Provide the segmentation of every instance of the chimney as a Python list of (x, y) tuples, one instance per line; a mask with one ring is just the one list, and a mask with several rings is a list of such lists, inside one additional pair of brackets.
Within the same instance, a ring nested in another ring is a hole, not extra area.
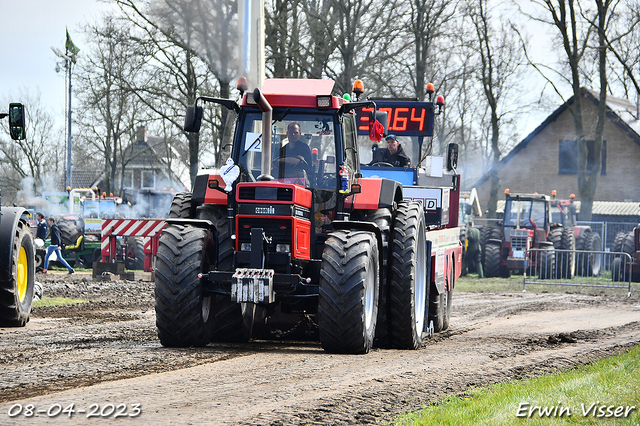
[(138, 126), (136, 130), (136, 141), (137, 143), (142, 142), (147, 142), (147, 135), (146, 126)]

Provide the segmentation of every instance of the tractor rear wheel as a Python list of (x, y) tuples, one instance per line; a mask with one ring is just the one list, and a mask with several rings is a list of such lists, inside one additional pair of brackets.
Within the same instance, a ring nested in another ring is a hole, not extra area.
[(612, 281), (617, 282), (623, 282), (627, 281), (626, 271), (621, 257), (617, 257), (612, 260), (611, 266), (612, 276)]
[(572, 279), (575, 272), (575, 248), (576, 244), (575, 239), (575, 235), (572, 227), (558, 227), (551, 230), (548, 238), (553, 244), (555, 250), (569, 250), (565, 252), (555, 252), (555, 277)]
[(382, 209), (354, 212), (353, 219), (368, 222), (375, 223), (381, 231), (382, 239), (382, 256), (383, 262), (381, 266), (382, 280), (379, 285), (378, 308), (375, 343), (377, 347), (390, 347), (390, 338), (388, 318), (388, 302), (390, 281), (389, 262), (388, 258), (389, 254), (389, 250), (390, 230), (393, 217), (389, 208), (382, 208)]
[[(598, 276), (602, 265), (602, 260), (603, 256), (602, 253), (578, 253), (580, 258), (576, 265), (576, 274), (583, 276)], [(602, 251), (602, 241), (600, 235), (596, 232), (586, 232), (586, 235), (582, 238), (580, 250), (584, 252), (597, 252)]]
[[(0, 237), (0, 244), (11, 246), (11, 253), (10, 264), (1, 266), (10, 274), (10, 279), (6, 281), (0, 281), (0, 326), (5, 327), (14, 326), (18, 327), (25, 326), (28, 321), (32, 306), (34, 291), (35, 259), (33, 241), (28, 225), (22, 221), (17, 221), (15, 233), (3, 233)], [(11, 215), (5, 214), (5, 220), (10, 219)]]
[(143, 237), (127, 237), (127, 251), (126, 249), (127, 257), (125, 260), (125, 265), (127, 269), (134, 270), (143, 270), (145, 261), (144, 248), (144, 241)]
[(160, 341), (163, 346), (174, 347), (205, 346), (211, 339), (213, 331), (213, 315), (211, 315), (211, 296), (205, 296), (198, 274), (209, 270), (210, 259), (215, 249), (213, 236), (211, 231), (187, 225), (167, 225), (160, 236), (155, 273), (155, 299), (156, 321)]
[(431, 284), (429, 299), (429, 313), (428, 320), (433, 323), (433, 331), (438, 332), (445, 331), (449, 326), (452, 302), (452, 290), (448, 290), (449, 286), (449, 280), (453, 280), (454, 275), (454, 267), (452, 263), (451, 267), (450, 276), (446, 278), (445, 287), (446, 289), (438, 294), (435, 283)]
[[(256, 305), (251, 303), (239, 303), (232, 301), (230, 295), (211, 295), (211, 313), (213, 317), (213, 333), (211, 341), (216, 342), (247, 342), (251, 339), (256, 309)], [(197, 219), (211, 220), (214, 227), (214, 240), (216, 249), (215, 264), (211, 265), (213, 269), (220, 271), (234, 271), (234, 241), (231, 237), (226, 210), (222, 208), (209, 205), (204, 205), (197, 208), (196, 215)]]
[(483, 268), (484, 276), (488, 278), (495, 277), (499, 277), (501, 273), (500, 266), (502, 246), (495, 242), (488, 242), (485, 246), (485, 262)]
[(319, 339), (326, 352), (358, 354), (368, 353), (372, 346), (375, 335), (378, 305), (379, 279), (379, 261), (378, 246), (375, 234), (365, 231), (354, 231), (341, 230), (332, 232), (325, 243), (320, 274), (318, 314)]
[(618, 232), (615, 237), (613, 245), (612, 250), (614, 253), (623, 251), (622, 248), (625, 239), (627, 234), (626, 232)]
[(422, 336), (425, 320), (428, 287), (426, 244), (424, 214), (420, 203), (413, 201), (401, 201), (398, 205), (392, 235), (392, 255), (390, 261), (391, 278), (389, 292), (389, 305), (391, 338), (393, 347), (404, 349), (417, 349), (422, 342)]
[(62, 243), (64, 245), (75, 245), (77, 241), (78, 237), (81, 232), (78, 228), (75, 221), (71, 220), (65, 220), (61, 218), (57, 224), (60, 231)]
[(169, 218), (195, 218), (195, 208), (192, 204), (191, 200), (192, 198), (192, 194), (188, 192), (181, 193), (177, 193), (175, 194), (171, 205), (169, 214)]

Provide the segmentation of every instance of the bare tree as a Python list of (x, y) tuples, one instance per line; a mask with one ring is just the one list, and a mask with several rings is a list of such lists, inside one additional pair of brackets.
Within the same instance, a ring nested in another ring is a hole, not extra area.
[[(487, 217), (495, 217), (496, 213), (499, 188), (499, 181), (498, 168), (504, 142), (501, 143), (501, 125), (507, 115), (514, 113), (508, 109), (509, 91), (513, 91), (518, 79), (520, 66), (523, 62), (515, 34), (510, 30), (510, 26), (504, 22), (498, 23), (492, 15), (488, 0), (466, 0), (466, 12), (475, 30), (475, 38), (473, 46), (477, 49), (479, 63), (477, 78), (481, 84), (483, 93), (487, 103), (490, 133), (490, 146), (492, 159), (489, 174), (491, 180), (490, 197), (488, 204)], [(496, 30), (495, 25), (501, 30)]]
[[(585, 3), (578, 0), (543, 0), (542, 5), (549, 14), (550, 18), (547, 22), (557, 30), (571, 76), (567, 78), (573, 93), (574, 101), (570, 108), (573, 116), (578, 149), (577, 166), (577, 180), (581, 203), (580, 219), (591, 220), (593, 203), (602, 161), (602, 145), (606, 107), (607, 85), (607, 34), (610, 17), (609, 12), (619, 2), (610, 0), (595, 0), (595, 10), (585, 7)], [(583, 61), (592, 41), (595, 43), (596, 61), (600, 88), (598, 110), (593, 135), (593, 143), (587, 143), (586, 128), (583, 106), (583, 93), (582, 82), (584, 78)], [(555, 90), (560, 94), (560, 90), (554, 85)]]
[(79, 89), (77, 93), (81, 106), (76, 122), (80, 127), (82, 137), (87, 144), (93, 146), (103, 159), (106, 178), (106, 191), (114, 193), (121, 189), (117, 183), (117, 173), (120, 165), (123, 140), (127, 141), (133, 133), (138, 107), (136, 99), (127, 82), (135, 81), (143, 64), (143, 56), (136, 50), (137, 46), (130, 37), (130, 29), (114, 18), (107, 16), (102, 23), (88, 26), (86, 30), (92, 45), (88, 54), (79, 62), (78, 83)]
[[(21, 188), (32, 194), (55, 188), (55, 180), (59, 175), (57, 171), (64, 169), (65, 153), (62, 134), (55, 131), (53, 118), (40, 103), (40, 93), (32, 94), (22, 91), (15, 99), (5, 99), (2, 105), (8, 105), (10, 101), (19, 101), (25, 105), (26, 113), (26, 139), (15, 141), (10, 139), (7, 120), (0, 121), (4, 136), (0, 138), (0, 187), (4, 190), (5, 200), (14, 196)], [(29, 188), (23, 188), (22, 181), (29, 182)]]

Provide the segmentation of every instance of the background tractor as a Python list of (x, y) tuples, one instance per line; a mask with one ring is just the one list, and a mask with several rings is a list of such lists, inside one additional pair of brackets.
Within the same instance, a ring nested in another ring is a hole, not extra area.
[[(430, 316), (438, 317), (443, 329), (448, 326), (453, 281), (459, 273), (460, 246), (457, 227), (446, 228), (457, 221), (457, 188), (450, 188), (460, 177), (448, 178), (449, 188), (435, 188), (433, 204), (451, 203), (454, 219), (432, 229), (444, 240), (448, 231), (456, 238), (449, 251), (436, 249), (429, 240), (424, 203), (405, 198), (402, 184), (392, 179), (362, 177), (356, 128), (358, 117), (366, 117), (373, 140), (381, 139), (387, 119), (371, 100), (350, 102), (332, 95), (333, 81), (268, 79), (261, 89), (243, 95), (240, 104), (228, 99), (201, 97), (186, 110), (185, 131), (199, 132), (204, 109), (197, 102), (221, 104), (236, 121), (231, 135), (233, 142), (230, 158), (220, 170), (201, 170), (195, 181), (193, 192), (175, 194), (167, 225), (160, 236), (156, 265), (156, 322), (161, 343), (165, 346), (203, 346), (212, 341), (248, 341), (252, 336), (271, 337), (292, 336), (295, 331), (319, 340), (326, 351), (341, 353), (367, 353), (373, 345), (411, 349), (419, 347)], [(314, 149), (310, 161), (292, 153), (300, 142)], [(430, 295), (431, 274), (439, 271), (440, 295)], [(303, 137), (293, 145), (288, 130), (295, 123)], [(441, 301), (436, 313), (428, 312), (431, 299)], [(433, 119), (433, 107), (431, 103), (427, 119)]]
[[(549, 196), (537, 194), (521, 194), (511, 195), (507, 189), (503, 221), (500, 227), (488, 227), (484, 232), (485, 238), (483, 260), (484, 273), (486, 277), (509, 277), (511, 273), (524, 271), (525, 265), (525, 256), (529, 256), (526, 263), (539, 272), (540, 278), (547, 279), (554, 277), (573, 278), (575, 270), (575, 248), (576, 242), (573, 228), (564, 226), (560, 223), (552, 222), (551, 213), (551, 201)], [(530, 253), (530, 248), (538, 248), (543, 250)], [(556, 249), (569, 251), (555, 253)]]
[[(35, 259), (33, 240), (29, 225), (25, 219), (28, 211), (21, 207), (1, 207), (1, 197), (0, 199), (0, 327), (15, 326), (24, 326), (29, 320), (34, 295)], [(23, 140), (25, 136), (25, 112), (22, 104), (13, 103), (9, 104), (9, 113), (0, 113), (0, 119), (9, 116), (9, 127), (11, 138), (15, 140)]]

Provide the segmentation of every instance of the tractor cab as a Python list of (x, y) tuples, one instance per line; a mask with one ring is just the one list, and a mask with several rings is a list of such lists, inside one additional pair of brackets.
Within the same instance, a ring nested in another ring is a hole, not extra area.
[(550, 228), (549, 196), (535, 194), (525, 194), (511, 195), (507, 192), (506, 196), (503, 223), (504, 240), (510, 247), (510, 255), (517, 258), (522, 257), (525, 251), (532, 247), (537, 247), (541, 241), (545, 241)]

